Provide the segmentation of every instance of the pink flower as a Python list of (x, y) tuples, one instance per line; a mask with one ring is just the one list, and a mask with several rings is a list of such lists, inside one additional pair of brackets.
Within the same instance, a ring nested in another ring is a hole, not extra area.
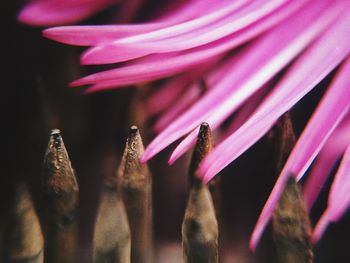
[[(331, 190), (327, 209), (315, 229), (313, 240), (317, 241), (329, 223), (337, 221), (350, 205), (350, 138), (349, 112), (350, 100), (350, 3), (345, 0), (306, 0), (209, 1), (189, 0), (165, 16), (150, 22), (141, 24), (94, 26), (71, 26), (51, 28), (44, 31), (44, 36), (67, 44), (91, 47), (81, 56), (81, 64), (104, 64), (126, 62), (113, 69), (93, 74), (72, 82), (71, 86), (91, 85), (86, 92), (92, 92), (118, 88), (170, 77), (165, 83), (163, 88), (156, 91), (146, 104), (146, 110), (150, 115), (161, 114), (155, 126), (157, 135), (147, 148), (142, 158), (143, 163), (177, 140), (185, 136), (170, 157), (169, 164), (173, 162), (193, 146), (199, 126), (203, 121), (208, 123), (215, 130), (234, 113), (239, 112), (227, 135), (200, 165), (200, 173), (206, 183), (263, 136), (275, 123), (279, 117), (289, 110), (340, 64), (342, 64), (290, 155), (262, 212), (251, 238), (250, 247), (254, 250), (271, 216), (288, 176), (293, 174), (299, 181), (316, 158), (305, 192), (309, 208), (317, 196), (319, 187), (338, 158), (343, 157)], [(288, 68), (279, 81), (272, 87), (268, 82), (288, 66)], [(203, 95), (197, 79), (204, 79), (208, 87)]]
[[(51, 26), (75, 23), (85, 19), (113, 5), (115, 5), (120, 1), (116, 0), (34, 0), (23, 8), (18, 15), (18, 20), (23, 23), (34, 26)], [(123, 5), (127, 7), (122, 11), (131, 13), (129, 9), (136, 8), (135, 4), (139, 4), (140, 0), (132, 0), (127, 4)]]

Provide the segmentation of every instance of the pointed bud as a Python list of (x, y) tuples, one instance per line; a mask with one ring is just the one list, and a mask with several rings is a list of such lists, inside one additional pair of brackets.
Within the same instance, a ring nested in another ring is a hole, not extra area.
[(46, 242), (45, 257), (51, 262), (77, 262), (76, 255), (78, 244), (78, 217), (78, 185), (76, 180), (75, 173), (71, 165), (69, 157), (59, 130), (55, 129), (51, 133), (44, 160), (43, 176), (42, 181), (42, 201), (41, 214), (43, 219), (44, 229), (44, 233)]
[(140, 162), (140, 158), (144, 151), (144, 147), (142, 141), (138, 128), (135, 126), (131, 126), (121, 163), (118, 170), (118, 180), (128, 217), (131, 233), (131, 261), (137, 263), (149, 263), (153, 262), (153, 249), (152, 202), (152, 179), (147, 165)]
[(218, 225), (215, 210), (210, 192), (207, 186), (196, 176), (196, 171), (201, 161), (212, 148), (212, 144), (210, 128), (207, 123), (203, 123), (200, 128), (196, 146), (193, 154), (189, 172), (191, 183), (190, 193), (182, 226), (182, 234), (183, 256), (185, 263), (196, 262), (201, 262), (214, 263), (218, 262)]

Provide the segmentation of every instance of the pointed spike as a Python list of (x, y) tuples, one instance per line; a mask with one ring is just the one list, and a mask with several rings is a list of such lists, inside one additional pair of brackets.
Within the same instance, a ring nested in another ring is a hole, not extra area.
[(276, 146), (275, 144), (276, 150), (276, 170), (278, 175), (280, 173), (286, 161), (296, 142), (296, 137), (294, 131), (291, 114), (288, 112), (281, 116), (273, 130), (275, 134), (276, 142), (275, 140)]
[(182, 234), (183, 258), (185, 263), (196, 262), (205, 262), (214, 263), (218, 262), (218, 237), (219, 233), (217, 220), (212, 198), (209, 189), (197, 176), (197, 171), (199, 164), (209, 152), (212, 147), (211, 131), (208, 123), (202, 123), (198, 134), (197, 143), (193, 153), (189, 171), (190, 185), (191, 185), (189, 197), (182, 226)]
[(210, 127), (208, 123), (202, 123), (200, 127), (197, 139), (197, 141), (192, 157), (189, 170), (189, 174), (191, 183), (194, 183), (195, 177), (197, 177), (196, 173), (200, 163), (209, 152), (211, 151), (212, 147), (212, 138), (211, 131)]
[(79, 189), (74, 171), (72, 166), (60, 132), (57, 128), (51, 131), (48, 145), (44, 159), (43, 175), (41, 189), (42, 194), (41, 215), (44, 227), (43, 228), (46, 242), (45, 247), (45, 257), (51, 262), (77, 262), (76, 256), (78, 245), (78, 193)]
[(16, 188), (10, 222), (6, 230), (4, 240), (3, 257), (2, 262), (44, 263), (44, 241), (39, 221), (27, 186), (21, 181)]
[[(200, 163), (208, 153), (212, 150), (213, 146), (212, 132), (208, 123), (204, 122), (201, 125), (198, 133), (196, 145), (193, 153), (190, 165), (189, 171), (190, 183), (191, 185), (201, 183), (202, 180), (198, 178), (197, 170)], [(213, 199), (217, 217), (220, 218), (221, 195), (221, 178), (218, 176), (209, 182), (209, 189)]]
[(117, 174), (118, 179), (128, 217), (131, 233), (131, 261), (136, 263), (141, 262), (153, 262), (153, 240), (152, 211), (152, 180), (150, 172), (147, 165), (140, 162), (140, 158), (144, 151), (144, 147), (142, 141), (138, 128), (135, 126), (131, 126), (123, 156)]
[(49, 193), (70, 192), (78, 192), (78, 186), (74, 170), (73, 169), (66, 149), (62, 138), (60, 130), (54, 128), (51, 132), (47, 149), (44, 159), (44, 173), (42, 182), (43, 184), (44, 191)]
[(284, 191), (273, 214), (273, 234), (277, 256), (277, 262), (289, 263), (296, 262), (313, 262), (313, 253), (311, 239), (311, 225), (304, 202), (301, 190), (293, 177), (288, 178)]

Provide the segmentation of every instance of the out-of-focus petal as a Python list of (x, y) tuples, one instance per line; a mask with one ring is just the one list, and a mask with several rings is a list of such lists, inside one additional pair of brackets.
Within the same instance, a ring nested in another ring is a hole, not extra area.
[(74, 23), (84, 19), (118, 2), (117, 0), (38, 0), (29, 4), (23, 8), (20, 12), (18, 16), (18, 20), (23, 23), (35, 26), (48, 26), (61, 25), (65, 24)]
[(144, 108), (148, 116), (153, 116), (160, 113), (166, 109), (188, 86), (193, 80), (190, 74), (183, 74), (172, 79), (167, 81), (161, 88), (153, 92), (150, 96), (145, 102)]
[(154, 130), (155, 132), (159, 132), (162, 130), (177, 117), (189, 107), (197, 100), (199, 99), (202, 92), (199, 83), (193, 83), (190, 87), (185, 90), (176, 101), (173, 101), (171, 107), (165, 112), (159, 118), (154, 125)]

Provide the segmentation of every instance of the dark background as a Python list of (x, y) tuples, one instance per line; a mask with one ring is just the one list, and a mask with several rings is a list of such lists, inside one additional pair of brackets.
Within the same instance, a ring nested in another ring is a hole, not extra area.
[[(95, 69), (79, 67), (79, 54), (83, 49), (58, 44), (41, 37), (41, 29), (17, 24), (16, 15), (23, 3), (19, 1), (1, 1), (2, 46), (1, 95), (1, 129), (0, 222), (0, 239), (6, 224), (14, 183), (21, 179), (28, 182), (35, 198), (40, 180), (43, 156), (51, 128), (61, 128), (66, 146), (79, 179), (81, 200), (81, 262), (89, 262), (92, 230), (101, 180), (105, 174), (114, 173), (124, 146), (128, 128), (132, 123), (129, 115), (136, 109), (130, 109), (130, 103), (133, 99), (136, 89), (132, 88), (110, 91), (86, 96), (82, 94), (82, 90), (68, 88), (67, 84), (78, 77)], [(221, 244), (223, 262), (271, 262), (271, 248), (270, 227), (266, 232), (263, 240), (255, 256), (248, 249), (249, 236), (275, 180), (273, 143), (265, 137), (222, 172), (222, 194), (223, 198), (221, 224), (223, 230)], [(165, 150), (150, 162), (154, 183), (154, 219), (158, 262), (181, 262), (181, 225), (187, 194), (187, 181), (186, 172), (189, 159), (187, 155), (170, 167), (165, 164), (171, 150)], [(331, 225), (321, 242), (315, 248), (316, 262), (350, 262), (350, 252), (348, 248), (350, 218), (349, 213), (336, 225)], [(298, 135), (327, 84), (328, 78), (291, 111)], [(314, 223), (326, 204), (329, 181), (311, 215)], [(93, 18), (85, 23), (102, 22), (113, 14), (109, 11)], [(142, 128), (145, 135), (145, 145), (152, 137), (149, 127), (152, 120), (148, 120)]]

